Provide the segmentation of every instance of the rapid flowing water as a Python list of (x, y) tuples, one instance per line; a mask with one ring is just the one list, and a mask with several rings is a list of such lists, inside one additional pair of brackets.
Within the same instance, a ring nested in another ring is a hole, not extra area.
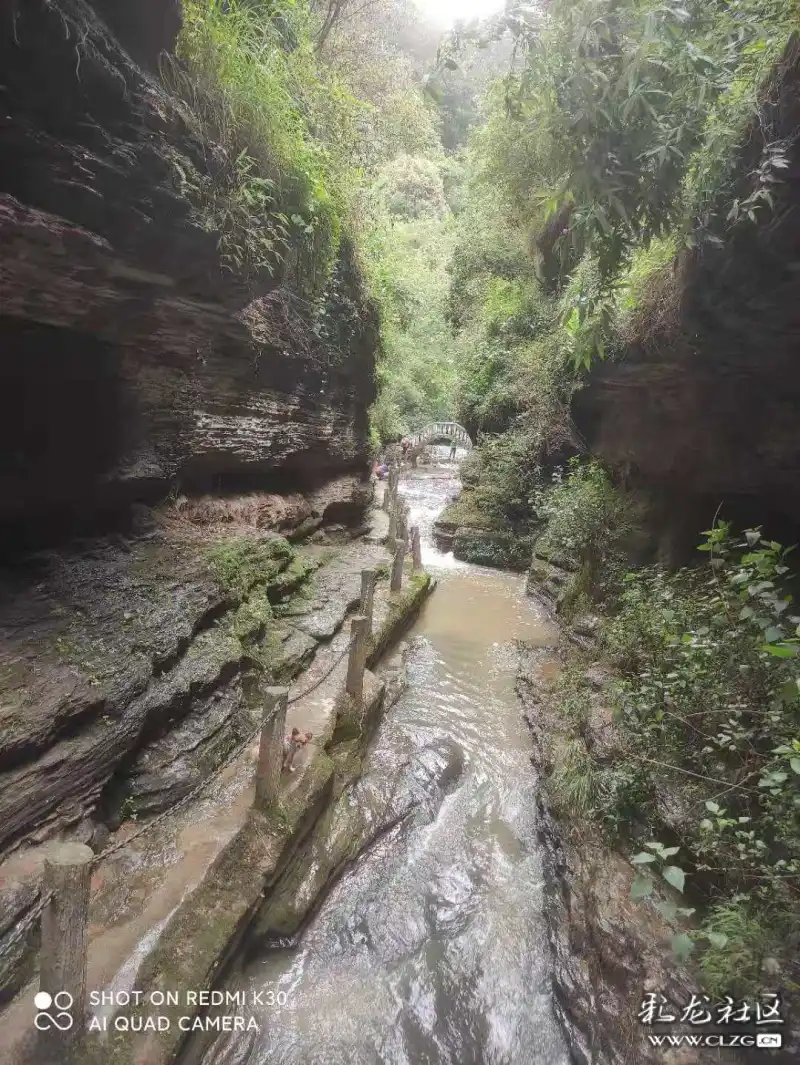
[(422, 533), (425, 566), (439, 577), (439, 586), (411, 632), (407, 690), (383, 721), (371, 746), (365, 773), (349, 800), (363, 810), (391, 812), (402, 794), (416, 796), (415, 812), (375, 840), (333, 888), (293, 949), (262, 949), (227, 987), (269, 990), (283, 1002), (255, 1011), (262, 1031), (224, 1036), (187, 1059), (215, 1065), (565, 1065), (569, 1061), (551, 1006), (548, 947), (541, 914), (542, 873), (536, 835), (535, 774), (530, 763), (530, 743), (514, 690), (517, 639), (547, 647), (555, 632), (524, 593), (522, 577), (459, 563), (435, 550), (431, 533), (432, 523), (458, 484), (442, 467), (412, 473), (401, 486)]

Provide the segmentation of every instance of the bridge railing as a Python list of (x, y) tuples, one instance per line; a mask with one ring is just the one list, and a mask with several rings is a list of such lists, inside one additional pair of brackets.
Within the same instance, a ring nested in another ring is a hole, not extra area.
[(467, 431), (458, 423), (452, 421), (431, 423), (407, 437), (413, 449), (429, 443), (438, 438), (447, 437), (461, 443), (468, 449), (473, 448), (473, 443)]

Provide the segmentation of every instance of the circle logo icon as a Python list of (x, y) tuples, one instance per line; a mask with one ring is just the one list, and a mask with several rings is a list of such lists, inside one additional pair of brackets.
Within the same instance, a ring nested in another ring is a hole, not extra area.
[(73, 996), (65, 991), (61, 991), (52, 996), (48, 992), (40, 991), (34, 996), (34, 1004), (37, 1010), (34, 1020), (35, 1027), (40, 1031), (49, 1031), (55, 1029), (65, 1032), (71, 1029), (74, 1023), (71, 1011), (74, 1001)]

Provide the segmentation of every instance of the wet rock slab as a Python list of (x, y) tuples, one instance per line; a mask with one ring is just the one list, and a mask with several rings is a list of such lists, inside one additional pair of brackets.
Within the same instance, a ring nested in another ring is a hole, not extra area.
[[(101, 543), (76, 556), (44, 556), (32, 563), (35, 571), (6, 581), (11, 593), (0, 610), (0, 628), (5, 636), (0, 673), (3, 679), (0, 746), (0, 846), (32, 832), (48, 834), (81, 820), (97, 802), (103, 787), (123, 757), (136, 745), (149, 713), (161, 704), (151, 688), (153, 680), (182, 658), (204, 620), (223, 608), (223, 598), (201, 553), (186, 551), (176, 565), (175, 548), (164, 543), (123, 544)], [(204, 683), (213, 683), (212, 670), (205, 670)], [(157, 678), (154, 687), (165, 689), (168, 683)], [(198, 677), (193, 684), (198, 692), (202, 685)]]
[[(312, 758), (283, 790), (279, 809), (265, 812), (249, 811), (242, 826), (214, 862), (202, 882), (169, 921), (164, 934), (137, 973), (138, 988), (168, 990), (190, 987), (199, 989), (212, 986), (247, 936), (265, 894), (271, 893), (284, 871), (290, 868), (292, 856), (346, 784), (359, 775), (367, 737), (323, 749), (334, 727), (333, 719), (318, 737), (320, 743)], [(128, 1065), (133, 1061), (154, 1065), (164, 1065), (172, 1059), (182, 1036), (175, 1026), (170, 1033), (129, 1035), (117, 1032), (107, 1044), (87, 1046), (86, 1062), (92, 1065)], [(384, 603), (375, 646), (384, 647), (398, 635), (432, 587), (426, 578), (418, 577), (390, 607)], [(459, 770), (454, 759), (441, 752), (429, 764), (418, 767), (415, 796), (430, 792), (437, 777), (445, 781)], [(368, 672), (365, 676), (366, 722), (376, 719), (384, 700), (385, 682)], [(341, 678), (332, 673), (324, 682), (340, 691)], [(184, 1015), (193, 1012), (184, 1005), (168, 1012)]]

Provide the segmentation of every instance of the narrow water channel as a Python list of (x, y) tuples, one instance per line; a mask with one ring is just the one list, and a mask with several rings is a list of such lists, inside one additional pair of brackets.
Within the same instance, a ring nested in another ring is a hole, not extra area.
[(379, 838), (336, 884), (294, 948), (262, 950), (230, 986), (269, 989), (285, 1004), (265, 1007), (259, 1018), (261, 1032), (224, 1035), (193, 1059), (212, 1065), (565, 1065), (569, 1060), (551, 1009), (548, 948), (542, 917), (542, 873), (536, 835), (535, 775), (530, 763), (530, 744), (514, 689), (517, 639), (548, 646), (555, 635), (535, 604), (525, 597), (522, 577), (459, 563), (435, 550), (431, 533), (433, 521), (457, 486), (454, 476), (442, 468), (412, 473), (401, 486), (422, 531), (425, 566), (439, 578), (439, 585), (409, 636), (408, 688), (381, 725), (371, 747), (365, 774), (350, 800), (372, 809), (388, 809), (410, 767), (415, 786), (428, 796), (416, 815)]

